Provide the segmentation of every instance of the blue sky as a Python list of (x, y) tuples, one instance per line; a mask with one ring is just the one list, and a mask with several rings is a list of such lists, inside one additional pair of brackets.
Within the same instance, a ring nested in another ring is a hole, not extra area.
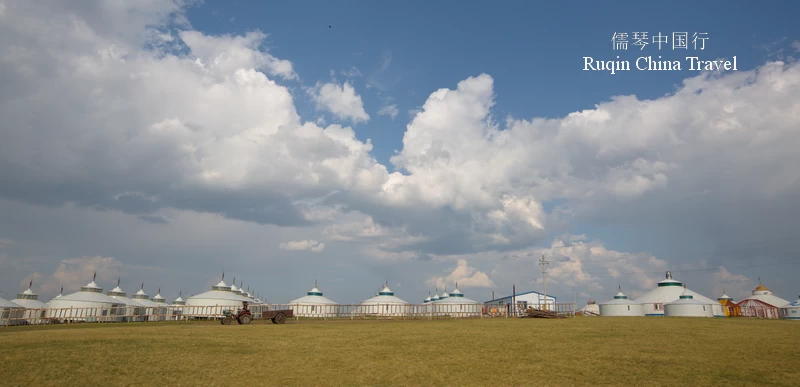
[[(652, 44), (643, 50), (613, 51), (611, 39), (614, 32), (645, 31), (651, 36), (659, 32), (708, 32), (705, 51), (688, 50), (708, 59), (737, 57), (739, 70), (751, 69), (790, 42), (767, 48), (786, 37), (797, 36), (796, 18), (800, 5), (795, 2), (773, 2), (760, 8), (744, 1), (673, 4), (637, 2), (542, 2), (508, 1), (489, 6), (476, 2), (439, 1), (435, 2), (410, 1), (397, 3), (304, 1), (291, 2), (225, 1), (207, 1), (201, 5), (189, 9), (188, 16), (194, 28), (211, 34), (240, 33), (258, 29), (270, 35), (266, 45), (274, 55), (292, 60), (305, 86), (330, 79), (330, 71), (341, 72), (356, 67), (364, 76), (353, 80), (372, 119), (369, 123), (356, 126), (359, 139), (372, 138), (376, 159), (387, 165), (395, 149), (400, 149), (409, 111), (422, 105), (429, 94), (439, 88), (452, 87), (460, 80), (486, 72), (495, 78), (496, 105), (492, 112), (498, 118), (561, 117), (571, 112), (590, 108), (612, 96), (633, 94), (641, 98), (655, 98), (671, 92), (692, 71), (637, 72), (611, 74), (581, 71), (585, 55), (599, 60), (634, 59), (641, 55), (662, 55), (664, 59), (682, 59), (683, 52), (665, 48), (659, 53)], [(375, 114), (388, 96), (401, 112), (395, 120)], [(302, 104), (303, 93), (298, 92), (298, 112), (310, 121), (318, 115), (313, 108)], [(371, 78), (384, 88), (365, 88)], [(391, 58), (389, 65), (382, 71), (386, 58)]]
[[(682, 271), (696, 290), (713, 297), (724, 287), (735, 297), (747, 295), (760, 275), (785, 296), (796, 290), (790, 266), (744, 266), (789, 262), (800, 252), (782, 241), (800, 240), (796, 225), (800, 192), (798, 112), (792, 102), (800, 99), (800, 33), (796, 20), (799, 2), (771, 2), (761, 7), (742, 1), (706, 3), (586, 2), (322, 2), (206, 1), (183, 7), (170, 0), (144, 2), (0, 2), (0, 113), (8, 124), (0, 128), (0, 265), (0, 285), (39, 283), (43, 294), (81, 285), (95, 269), (101, 281), (158, 284), (167, 294), (198, 293), (217, 280), (221, 270), (245, 280), (275, 302), (303, 294), (317, 276), (327, 295), (340, 302), (357, 302), (386, 278), (410, 300), (422, 299), (431, 289), (456, 282), (481, 298), (492, 291), (530, 285), (539, 255), (571, 257), (553, 264), (554, 277), (547, 289), (559, 296), (605, 299), (621, 285), (634, 295), (652, 286), (665, 270)], [(658, 54), (675, 61), (692, 54), (708, 60), (737, 57), (738, 70), (715, 74), (680, 71), (583, 72), (583, 56), (606, 61)], [(659, 34), (707, 32), (705, 50), (674, 51), (668, 46), (612, 50), (614, 32)], [(365, 122), (332, 115), (339, 103), (370, 116)], [(245, 34), (256, 30), (269, 35), (260, 47), (250, 47)], [(397, 175), (391, 159), (396, 153), (406, 169)], [(191, 26), (171, 23), (169, 15), (183, 15)], [(381, 108), (396, 105), (397, 117), (379, 114)], [(505, 131), (497, 135), (485, 122), (489, 117)], [(505, 124), (506, 117), (541, 121)], [(349, 94), (337, 89), (347, 81), (355, 90)], [(172, 31), (170, 47), (158, 32)]]

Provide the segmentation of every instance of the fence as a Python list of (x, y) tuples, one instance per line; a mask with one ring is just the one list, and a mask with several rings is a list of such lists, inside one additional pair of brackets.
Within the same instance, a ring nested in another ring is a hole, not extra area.
[[(264, 311), (291, 310), (294, 319), (323, 319), (358, 320), (373, 319), (377, 320), (398, 319), (404, 320), (441, 319), (469, 319), (499, 317), (509, 318), (523, 315), (525, 311), (519, 310), (511, 311), (509, 306), (486, 306), (479, 304), (435, 304), (377, 304), (337, 305), (287, 304), (257, 304), (249, 307), (253, 315), (258, 320)], [(222, 318), (224, 310), (234, 310), (238, 309), (229, 305), (201, 306), (169, 305), (154, 307), (140, 307), (120, 305), (101, 307), (26, 309), (4, 309), (0, 318), (0, 326), (75, 323), (111, 323), (200, 320)], [(553, 310), (560, 314), (574, 315), (574, 303), (549, 305), (548, 309)]]

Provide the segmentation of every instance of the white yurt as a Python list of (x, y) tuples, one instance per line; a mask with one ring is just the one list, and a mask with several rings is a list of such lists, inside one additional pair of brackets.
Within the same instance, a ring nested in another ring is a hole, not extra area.
[(664, 304), (664, 315), (670, 317), (714, 317), (712, 306), (718, 303), (710, 303), (705, 301), (694, 299), (693, 295), (689, 294), (684, 294), (678, 297), (680, 299)]
[(159, 313), (161, 305), (158, 304), (150, 299), (148, 294), (144, 292), (143, 287), (144, 283), (142, 283), (140, 290), (133, 294), (131, 297), (132, 300), (140, 304), (142, 307), (144, 317), (143, 321), (160, 321)]
[(184, 316), (205, 318), (221, 316), (224, 309), (235, 311), (237, 308), (241, 308), (243, 302), (253, 302), (249, 298), (232, 292), (230, 287), (224, 281), (224, 272), (221, 281), (217, 284), (213, 286), (211, 290), (200, 294), (194, 295), (186, 299), (186, 307), (183, 308)]
[(155, 303), (157, 306), (155, 310), (156, 319), (159, 321), (163, 321), (171, 318), (171, 311), (166, 302), (166, 300), (160, 293), (160, 287), (157, 292), (156, 296), (153, 297), (151, 301)]
[(126, 293), (120, 286), (120, 278), (118, 278), (118, 282), (116, 287), (110, 291), (107, 292), (107, 295), (112, 298), (123, 304), (124, 308), (123, 316), (120, 320), (125, 322), (144, 321), (145, 308), (139, 303), (127, 297)]
[(599, 316), (600, 314), (599, 306), (597, 305), (596, 301), (592, 300), (588, 300), (586, 305), (582, 308), (579, 311), (582, 316)]
[(31, 279), (28, 289), (18, 294), (16, 298), (10, 301), (25, 308), (25, 314), (24, 316), (27, 320), (29, 324), (38, 324), (42, 323), (42, 319), (45, 315), (46, 304), (38, 300), (38, 295), (32, 291), (32, 281)]
[(457, 282), (454, 291), (451, 293), (447, 294), (447, 297), (440, 297), (439, 300), (430, 302), (432, 309), (432, 314), (434, 315), (456, 317), (473, 317), (480, 316), (482, 309), (482, 303), (466, 298), (462, 292), (458, 289)]
[(619, 291), (612, 300), (599, 304), (599, 310), (600, 316), (615, 317), (631, 317), (644, 316), (642, 305), (631, 300), (622, 292), (620, 287)]
[(316, 281), (315, 282), (314, 287), (303, 297), (293, 300), (289, 304), (289, 308), (292, 309), (294, 314), (301, 317), (335, 317), (338, 313), (338, 304), (324, 296), (318, 287)]
[(24, 321), (25, 312), (25, 308), (15, 303), (0, 297), (0, 326), (10, 326), (27, 324), (25, 319)]
[(800, 296), (798, 299), (781, 307), (780, 310), (780, 319), (795, 320), (800, 321)]
[(183, 308), (186, 304), (185, 300), (182, 297), (182, 292), (183, 291), (179, 292), (179, 297), (174, 300), (171, 305), (170, 311), (172, 320), (178, 320), (182, 319), (183, 313)]
[(726, 317), (721, 304), (711, 299), (691, 290), (685, 288), (683, 283), (672, 278), (671, 272), (667, 271), (665, 280), (658, 282), (657, 287), (651, 290), (634, 300), (637, 303), (641, 304), (645, 316), (664, 316), (664, 305), (671, 302), (678, 300), (682, 294), (692, 295), (694, 300), (712, 305), (712, 312), (715, 317)]
[(391, 291), (387, 283), (378, 293), (377, 295), (364, 301), (359, 305), (358, 310), (361, 315), (380, 316), (403, 316), (408, 314), (411, 312), (409, 304), (405, 301), (395, 296), (393, 291)]
[(117, 300), (102, 293), (103, 289), (96, 284), (94, 278), (91, 282), (85, 286), (81, 287), (80, 291), (50, 300), (49, 307), (46, 311), (46, 317), (65, 322), (106, 322), (117, 321), (117, 314), (124, 314), (125, 309), (123, 304)]
[[(60, 293), (55, 297), (52, 299), (57, 299), (62, 297), (63, 295), (63, 285), (60, 290)], [(49, 308), (50, 301), (49, 303), (49, 300), (46, 304), (45, 302), (45, 308)]]

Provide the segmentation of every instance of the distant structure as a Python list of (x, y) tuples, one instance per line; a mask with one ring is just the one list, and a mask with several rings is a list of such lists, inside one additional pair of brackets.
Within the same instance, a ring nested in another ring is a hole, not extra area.
[(722, 306), (726, 317), (740, 317), (742, 316), (740, 307), (734, 302), (733, 298), (727, 295), (723, 288), (723, 295), (718, 298), (718, 301)]
[(755, 317), (760, 318), (775, 319), (779, 318), (779, 308), (790, 302), (774, 295), (773, 292), (763, 285), (759, 276), (759, 285), (753, 290), (751, 295), (738, 303), (743, 317)]
[(231, 287), (224, 282), (224, 274), (223, 272), (221, 281), (213, 286), (211, 290), (200, 294), (194, 295), (186, 299), (186, 306), (183, 310), (183, 316), (204, 318), (215, 317), (221, 315), (224, 309), (235, 310), (242, 307), (242, 302), (252, 303), (251, 299), (231, 291)]
[(644, 316), (642, 305), (631, 300), (622, 292), (620, 287), (618, 292), (612, 300), (599, 304), (599, 310), (600, 316), (609, 317), (631, 317)]
[(588, 300), (586, 305), (578, 311), (581, 315), (586, 316), (599, 316), (600, 312), (599, 305), (597, 305), (596, 301), (592, 300)]
[(665, 304), (679, 300), (681, 295), (691, 295), (693, 300), (711, 305), (713, 315), (719, 317), (725, 316), (722, 306), (717, 302), (694, 291), (685, 288), (683, 283), (673, 279), (670, 271), (666, 271), (666, 278), (658, 283), (656, 288), (651, 290), (634, 300), (637, 303), (641, 304), (645, 316), (664, 316), (664, 308)]
[(668, 317), (714, 317), (714, 314), (712, 310), (712, 305), (719, 305), (717, 303), (694, 299), (693, 295), (688, 293), (684, 284), (684, 293), (679, 296), (679, 299), (665, 304), (664, 307), (664, 315)]
[(535, 291), (528, 291), (499, 298), (484, 302), (484, 306), (491, 310), (494, 309), (505, 310), (506, 313), (514, 313), (511, 308), (512, 303), (516, 300), (516, 314), (522, 313), (529, 308), (554, 310), (556, 302), (556, 297), (548, 295)]
[(395, 296), (393, 291), (388, 287), (388, 283), (386, 283), (376, 296), (363, 301), (358, 308), (359, 314), (370, 316), (401, 316), (409, 314), (408, 306), (409, 306), (408, 302)]
[(107, 295), (103, 294), (103, 290), (95, 283), (96, 273), (95, 273), (91, 282), (81, 288), (79, 292), (72, 293), (49, 301), (49, 309), (46, 310), (46, 317), (62, 321), (82, 322), (112, 321), (116, 321), (115, 316), (123, 314), (125, 310), (124, 305), (119, 301)]
[(797, 300), (787, 304), (780, 308), (780, 318), (783, 319), (800, 321), (800, 295)]
[(20, 325), (25, 324), (24, 315), (25, 317), (25, 309), (24, 307), (13, 302), (0, 297), (0, 326)]
[(122, 318), (126, 322), (140, 321), (144, 321), (144, 317), (142, 316), (145, 312), (143, 305), (127, 297), (126, 293), (120, 286), (121, 278), (118, 278), (117, 287), (107, 293), (108, 296), (116, 300), (120, 303), (124, 305), (124, 313), (127, 317)]
[(430, 313), (435, 316), (468, 317), (480, 316), (482, 312), (482, 303), (466, 298), (462, 292), (458, 289), (458, 285), (456, 282), (454, 291), (448, 294), (445, 290), (446, 296), (435, 301), (428, 301), (427, 305), (423, 305), (426, 313)]
[(318, 287), (315, 280), (314, 286), (306, 295), (290, 302), (289, 308), (292, 309), (294, 314), (301, 317), (336, 317), (338, 310), (338, 304), (324, 296), (322, 292)]
[(32, 324), (37, 324), (42, 322), (41, 318), (44, 317), (46, 304), (38, 300), (38, 295), (32, 291), (33, 280), (31, 278), (28, 289), (18, 294), (16, 299), (10, 301), (23, 307), (26, 309), (25, 314), (25, 318)]

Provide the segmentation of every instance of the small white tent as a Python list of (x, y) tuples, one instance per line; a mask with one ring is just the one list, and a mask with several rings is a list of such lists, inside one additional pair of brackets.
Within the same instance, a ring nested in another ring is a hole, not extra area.
[(46, 317), (68, 322), (90, 322), (101, 321), (108, 322), (117, 320), (117, 314), (124, 314), (123, 304), (117, 300), (102, 293), (103, 289), (95, 283), (96, 273), (90, 283), (82, 287), (80, 291), (50, 300), (49, 307), (46, 312)]
[(600, 316), (609, 317), (627, 317), (644, 316), (642, 305), (631, 300), (622, 292), (620, 287), (619, 291), (612, 300), (600, 304), (599, 307)]
[(316, 281), (315, 282), (314, 286), (305, 296), (291, 301), (289, 306), (293, 311), (295, 315), (302, 317), (335, 317), (338, 313), (338, 304), (324, 296), (318, 287)]
[(800, 296), (798, 299), (781, 307), (780, 310), (780, 318), (783, 319), (800, 321)]
[(42, 323), (42, 319), (45, 315), (45, 311), (46, 305), (42, 302), (38, 300), (38, 295), (32, 291), (32, 285), (33, 281), (31, 278), (28, 289), (18, 294), (16, 299), (12, 300), (12, 302), (25, 308), (25, 317), (29, 324), (38, 324)]
[(665, 316), (672, 317), (714, 317), (712, 306), (717, 303), (710, 303), (706, 301), (694, 299), (693, 295), (689, 294), (684, 294), (678, 297), (680, 298), (664, 305), (664, 310)]
[(362, 302), (358, 308), (360, 314), (374, 316), (402, 316), (410, 314), (411, 310), (409, 304), (405, 301), (395, 296), (386, 283), (377, 295)]
[(25, 312), (25, 308), (15, 303), (0, 297), (0, 326), (22, 325), (26, 323), (24, 319)]

